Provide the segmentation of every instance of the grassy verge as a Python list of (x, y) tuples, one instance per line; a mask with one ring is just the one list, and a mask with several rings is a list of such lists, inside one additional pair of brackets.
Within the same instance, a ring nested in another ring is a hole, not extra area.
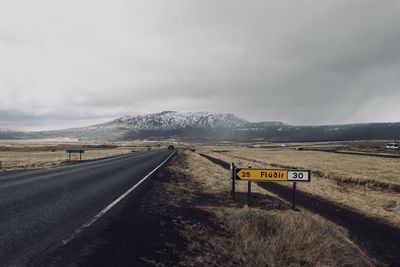
[[(345, 183), (340, 183), (328, 176), (322, 175), (316, 175), (315, 170), (310, 183), (298, 184), (298, 189), (303, 191), (345, 206), (356, 210), (366, 215), (389, 223), (396, 227), (400, 227), (400, 217), (399, 194), (391, 191), (387, 192), (372, 190), (368, 187), (358, 186), (350, 186)], [(272, 167), (283, 166), (274, 163), (270, 164), (257, 159), (247, 158), (244, 156), (237, 156), (205, 151), (208, 154), (216, 158), (218, 158), (227, 162), (235, 162), (237, 166), (250, 166), (263, 168), (268, 167)], [(285, 166), (300, 167), (298, 166), (294, 166), (287, 161)], [(285, 186), (290, 184), (280, 183)]]
[[(177, 264), (185, 266), (365, 266), (374, 266), (370, 259), (356, 246), (348, 239), (345, 230), (317, 216), (307, 212), (295, 212), (291, 210), (289, 205), (270, 195), (264, 190), (254, 185), (252, 208), (245, 207), (246, 197), (245, 191), (246, 187), (245, 183), (238, 184), (237, 200), (233, 202), (229, 195), (230, 186), (228, 180), (229, 172), (212, 163), (195, 153), (185, 151), (179, 153), (168, 166), (166, 173), (160, 174), (158, 180), (170, 180), (158, 187), (158, 194), (155, 206), (145, 208), (155, 219), (162, 215), (162, 224), (166, 226), (170, 225), (177, 233), (175, 240), (164, 240), (165, 246), (161, 248), (159, 253), (152, 251), (152, 255), (162, 255), (164, 250), (169, 250), (177, 256), (178, 262), (169, 262), (169, 264)], [(148, 255), (140, 257), (147, 264), (157, 266), (164, 264)], [(186, 244), (177, 251), (174, 243)], [(170, 210), (175, 212), (166, 217)]]

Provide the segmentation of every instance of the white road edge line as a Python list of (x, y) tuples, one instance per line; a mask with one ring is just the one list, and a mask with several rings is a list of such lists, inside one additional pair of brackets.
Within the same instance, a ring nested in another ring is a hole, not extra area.
[(69, 243), (71, 241), (84, 230), (89, 227), (100, 218), (104, 215), (113, 207), (123, 199), (149, 177), (166, 163), (176, 152), (177, 151), (173, 152), (170, 156), (154, 169), (143, 178), (137, 183), (129, 189), (123, 194), (115, 200), (100, 212), (96, 215), (88, 222), (83, 225), (74, 232), (71, 237), (67, 239), (62, 241), (62, 244), (65, 245)]

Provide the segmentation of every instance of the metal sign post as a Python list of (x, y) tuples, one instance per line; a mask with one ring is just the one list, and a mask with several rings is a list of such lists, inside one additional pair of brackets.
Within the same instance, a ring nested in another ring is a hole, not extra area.
[(233, 162), (231, 165), (231, 171), (232, 189), (231, 194), (233, 199), (235, 199), (235, 184), (236, 180), (248, 182), (248, 186), (247, 203), (249, 207), (251, 203), (251, 182), (254, 181), (258, 182), (279, 181), (286, 181), (293, 182), (292, 193), (292, 209), (295, 210), (296, 208), (296, 190), (297, 182), (310, 182), (311, 178), (311, 170), (274, 169), (252, 169), (251, 167), (245, 168), (236, 168)]
[(293, 182), (292, 197), (292, 209), (295, 210), (296, 210), (296, 182)]
[[(248, 189), (247, 200), (247, 204), (249, 208), (251, 204), (251, 181), (248, 181)], [(252, 167), (250, 166), (247, 168), (251, 169)]]
[(68, 160), (71, 161), (71, 154), (74, 153), (79, 153), (79, 161), (82, 161), (82, 154), (86, 152), (85, 151), (84, 149), (67, 149), (66, 151), (68, 154)]
[(248, 189), (247, 200), (247, 204), (250, 208), (251, 202), (251, 181), (248, 181)]
[(231, 181), (232, 185), (231, 194), (233, 200), (235, 200), (235, 190), (236, 174), (236, 169), (234, 163), (232, 163), (231, 166)]

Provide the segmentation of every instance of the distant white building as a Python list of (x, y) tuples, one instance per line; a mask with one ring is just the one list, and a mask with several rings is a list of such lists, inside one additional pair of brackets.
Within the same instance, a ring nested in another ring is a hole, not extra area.
[(394, 150), (398, 150), (400, 148), (398, 143), (394, 142), (390, 143), (387, 143), (386, 145), (386, 149)]

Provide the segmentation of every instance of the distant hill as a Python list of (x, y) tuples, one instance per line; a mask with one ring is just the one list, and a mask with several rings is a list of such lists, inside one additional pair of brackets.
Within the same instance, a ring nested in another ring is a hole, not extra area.
[(0, 129), (0, 140), (6, 140), (21, 139), (25, 139), (28, 133), (19, 131), (15, 131), (6, 129)]
[(159, 113), (131, 116), (125, 116), (106, 123), (85, 127), (53, 131), (29, 132), (0, 131), (0, 139), (56, 138), (61, 137), (76, 138), (88, 140), (111, 140), (168, 139), (172, 138), (183, 140), (250, 140), (254, 139), (272, 141), (328, 141), (386, 139), (400, 139), (400, 123), (377, 123), (312, 126), (295, 126), (273, 121), (269, 122), (250, 122), (231, 114), (207, 112), (187, 112), (165, 111)]

